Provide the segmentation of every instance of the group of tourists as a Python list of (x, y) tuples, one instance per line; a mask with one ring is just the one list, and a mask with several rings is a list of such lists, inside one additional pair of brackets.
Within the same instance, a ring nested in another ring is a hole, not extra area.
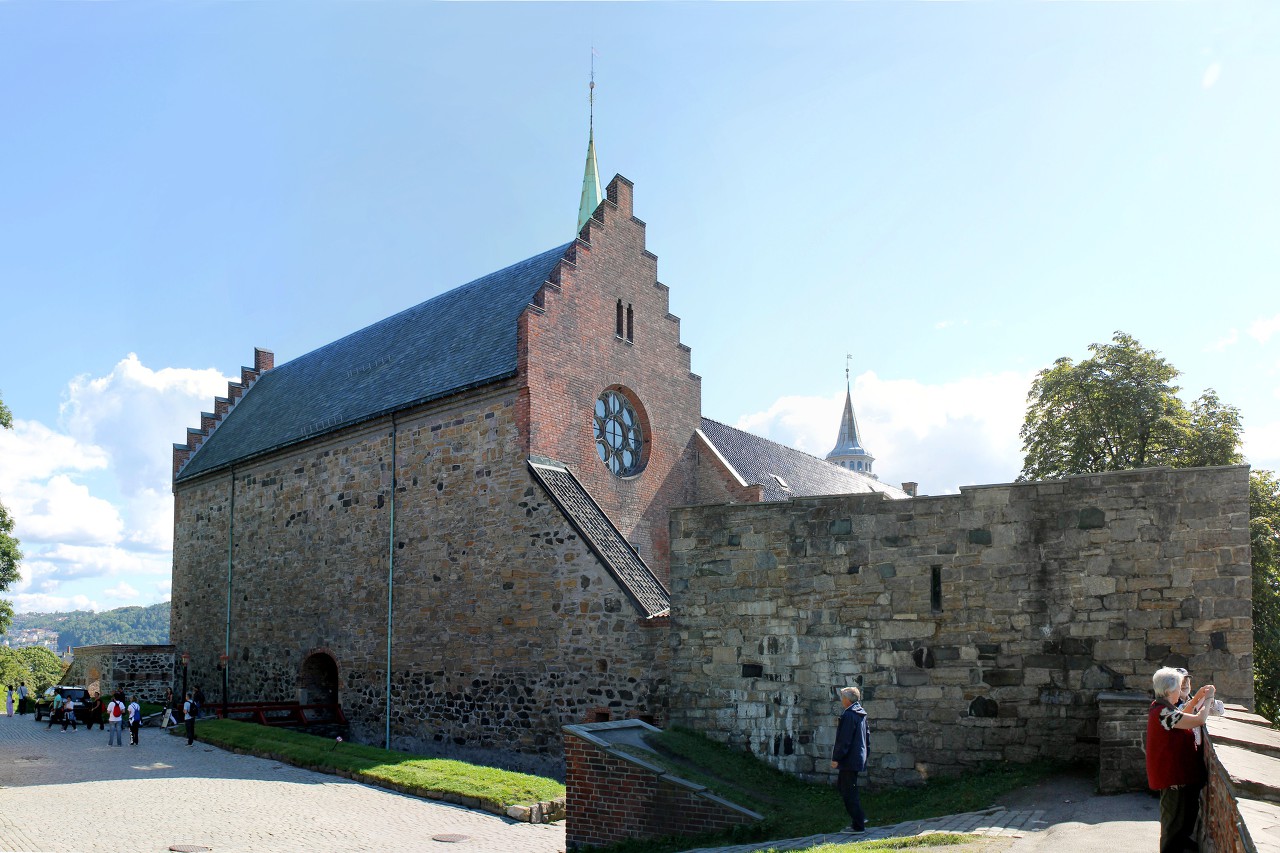
[(6, 717), (13, 717), (15, 713), (15, 703), (17, 715), (25, 715), (27, 712), (28, 689), (24, 682), (21, 682), (16, 691), (13, 685), (8, 685), (6, 689)]

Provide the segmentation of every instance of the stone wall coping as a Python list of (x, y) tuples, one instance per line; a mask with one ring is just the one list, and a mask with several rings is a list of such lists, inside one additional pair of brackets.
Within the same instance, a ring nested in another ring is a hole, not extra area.
[(172, 653), (176, 652), (176, 646), (164, 644), (149, 645), (137, 644), (99, 644), (76, 647), (73, 650), (73, 654), (98, 653)]
[(1225, 717), (1231, 719), (1267, 728), (1271, 728), (1271, 722), (1264, 717), (1255, 713), (1251, 712), (1243, 706), (1234, 704), (1225, 704)]
[[(1135, 475), (1148, 474), (1153, 472), (1170, 473), (1176, 470), (1187, 470), (1185, 469), (1174, 469), (1168, 466), (1157, 466), (1147, 468), (1127, 469), (1120, 472), (1099, 472), (1068, 475), (1060, 478), (1020, 482), (983, 484), (959, 486), (961, 494), (966, 492), (987, 489), (1000, 489), (1014, 487), (1024, 487), (1118, 474), (1129, 475)], [(1237, 465), (1211, 466), (1200, 466), (1195, 470), (1226, 470), (1240, 468), (1247, 469), (1251, 466), (1245, 464)]]
[(1241, 797), (1236, 800), (1241, 822), (1247, 827), (1252, 827), (1249, 836), (1257, 853), (1280, 853), (1280, 841), (1269, 836), (1266, 830), (1280, 823), (1280, 807), (1270, 802)]
[(1280, 758), (1280, 731), (1263, 727), (1247, 722), (1223, 716), (1210, 716), (1205, 726), (1216, 744), (1226, 744), (1244, 748), (1276, 758)]
[(1097, 700), (1099, 703), (1106, 702), (1113, 702), (1136, 703), (1150, 704), (1153, 700), (1151, 694), (1141, 692), (1103, 691), (1098, 693)]
[(1255, 752), (1248, 748), (1222, 743), (1214, 743), (1212, 747), (1214, 756), (1221, 770), (1225, 774), (1237, 796), (1246, 796), (1280, 805), (1280, 758)]
[(614, 741), (603, 735), (607, 733), (614, 733), (620, 730), (633, 729), (639, 730), (634, 734), (662, 731), (661, 730), (641, 720), (635, 719), (566, 725), (561, 728), (565, 733), (570, 733), (603, 749), (611, 749)]

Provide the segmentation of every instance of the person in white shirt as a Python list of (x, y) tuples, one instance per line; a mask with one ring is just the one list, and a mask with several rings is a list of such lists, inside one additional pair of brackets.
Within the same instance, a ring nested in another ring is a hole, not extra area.
[(130, 746), (137, 746), (139, 743), (139, 730), (141, 722), (141, 709), (136, 696), (133, 696), (127, 708), (127, 716), (131, 739)]
[(112, 701), (108, 704), (107, 709), (109, 740), (108, 745), (123, 746), (122, 735), (122, 727), (125, 717), (126, 709), (122, 700), (123, 696), (119, 691), (113, 695)]

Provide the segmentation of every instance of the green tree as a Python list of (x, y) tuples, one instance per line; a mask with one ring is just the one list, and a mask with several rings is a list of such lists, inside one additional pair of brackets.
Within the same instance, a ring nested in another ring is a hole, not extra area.
[(1190, 408), (1178, 397), (1178, 370), (1154, 350), (1146, 350), (1135, 338), (1118, 330), (1109, 344), (1090, 344), (1091, 357), (1077, 364), (1065, 356), (1038, 374), (1028, 394), (1028, 405), (1021, 434), (1025, 456), (1020, 479), (1050, 479), (1078, 473), (1091, 473), (1166, 465), (1176, 468), (1240, 463), (1240, 417), (1237, 408), (1222, 403), (1213, 389), (1207, 389)]
[[(13, 521), (4, 505), (0, 502), (0, 592), (6, 591), (19, 577), (18, 567), (22, 558), (18, 539), (12, 536)], [(0, 600), (0, 635), (6, 631), (13, 615), (12, 607), (8, 601)], [(0, 428), (12, 429), (12, 414), (0, 398)]]
[(12, 686), (16, 689), (20, 683), (25, 683), (34, 695), (39, 693), (48, 687), (59, 683), (65, 668), (60, 659), (49, 649), (39, 646), (16, 648), (0, 647), (0, 690)]
[(1276, 722), (1280, 711), (1280, 483), (1272, 471), (1252, 472), (1250, 483), (1250, 525), (1252, 560), (1255, 701), (1259, 713)]

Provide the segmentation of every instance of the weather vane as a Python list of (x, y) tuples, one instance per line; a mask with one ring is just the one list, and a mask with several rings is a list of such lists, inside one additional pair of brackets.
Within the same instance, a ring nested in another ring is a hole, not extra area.
[(850, 380), (850, 367), (852, 358), (852, 354), (846, 354), (846, 378), (847, 384)]

